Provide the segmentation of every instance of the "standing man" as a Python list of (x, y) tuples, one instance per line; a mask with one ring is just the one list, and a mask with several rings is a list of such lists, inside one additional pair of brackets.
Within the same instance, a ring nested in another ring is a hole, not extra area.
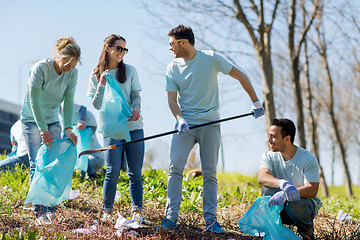
[(217, 233), (227, 233), (221, 227), (216, 218), (217, 196), (217, 186), (216, 169), (218, 161), (218, 152), (220, 144), (220, 124), (189, 130), (189, 126), (196, 125), (212, 121), (219, 120), (219, 95), (217, 78), (217, 74), (220, 72), (227, 74), (239, 81), (242, 86), (249, 96), (253, 103), (252, 110), (255, 118), (259, 117), (264, 114), (264, 110), (250, 82), (245, 74), (231, 64), (221, 56), (212, 51), (197, 50), (194, 46), (195, 40), (193, 32), (191, 28), (183, 25), (179, 25), (168, 33), (170, 46), (169, 50), (173, 51), (175, 59), (167, 66), (166, 79), (166, 90), (168, 93), (168, 103), (171, 110), (177, 121), (176, 126), (178, 133), (173, 135), (171, 146), (169, 171), (168, 178), (168, 191), (167, 195), (168, 199), (166, 210), (166, 217), (161, 224), (161, 228), (172, 229), (176, 227), (176, 223), (179, 217), (179, 211), (182, 195), (182, 186), (183, 172), (189, 152), (197, 142), (200, 147), (200, 154), (203, 177), (203, 212), (207, 230)]
[(268, 141), (271, 151), (266, 152), (263, 156), (258, 174), (258, 183), (264, 186), (262, 193), (263, 196), (270, 196), (269, 205), (279, 205), (284, 204), (284, 208), (280, 213), (282, 223), (295, 225), (300, 235), (305, 239), (315, 239), (313, 234), (314, 228), (313, 220), (317, 214), (322, 204), (319, 197), (317, 197), (320, 179), (318, 162), (315, 156), (308, 151), (304, 149), (294, 145), (294, 141), (296, 129), (294, 123), (288, 119), (273, 119), (272, 123), (268, 132)]

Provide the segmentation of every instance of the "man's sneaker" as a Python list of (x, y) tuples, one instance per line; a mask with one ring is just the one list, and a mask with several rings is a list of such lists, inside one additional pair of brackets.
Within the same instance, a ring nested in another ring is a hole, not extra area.
[(47, 212), (46, 214), (47, 218), (51, 221), (55, 220), (56, 218), (57, 217), (55, 212)]
[(51, 224), (51, 220), (45, 215), (47, 214), (43, 214), (41, 215), (35, 219), (35, 225), (37, 225), (38, 226)]
[(175, 222), (170, 219), (165, 218), (165, 220), (164, 218), (161, 224), (158, 228), (158, 230), (166, 229), (168, 230), (172, 230), (176, 228), (177, 226), (177, 224)]
[(227, 232), (221, 228), (220, 224), (216, 221), (214, 223), (206, 226), (206, 231), (211, 231), (213, 233), (217, 233), (226, 234)]

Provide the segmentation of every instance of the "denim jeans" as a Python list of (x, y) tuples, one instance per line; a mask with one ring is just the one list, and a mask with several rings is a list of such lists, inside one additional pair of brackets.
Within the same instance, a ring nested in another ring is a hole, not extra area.
[(170, 155), (170, 161), (168, 179), (168, 190), (167, 194), (168, 200), (165, 212), (167, 218), (177, 223), (179, 216), (179, 211), (182, 195), (182, 188), (183, 172), (189, 153), (195, 144), (198, 143), (200, 148), (200, 156), (203, 175), (203, 212), (206, 225), (210, 225), (216, 221), (217, 193), (217, 179), (216, 175), (217, 171), (218, 156), (220, 144), (220, 125), (212, 125), (190, 130), (188, 133), (182, 135), (174, 134), (172, 139)]
[[(117, 182), (120, 175), (121, 165), (124, 160), (124, 152), (125, 152), (129, 179), (129, 189), (131, 200), (131, 206), (133, 211), (142, 211), (143, 194), (142, 177), (141, 173), (144, 159), (144, 141), (140, 142), (118, 147), (115, 149), (107, 151), (109, 152), (105, 155), (106, 167), (106, 173), (103, 188), (103, 194), (104, 212), (110, 213), (114, 211), (113, 207), (117, 186)], [(131, 141), (136, 140), (144, 137), (143, 129), (130, 131)], [(118, 140), (107, 137), (104, 137), (104, 146), (123, 143), (125, 140)]]
[[(40, 131), (37, 126), (35, 122), (23, 122), (22, 125), (23, 135), (25, 139), (26, 145), (28, 151), (29, 161), (29, 168), (30, 180), (29, 184), (31, 184), (33, 178), (36, 170), (36, 164), (35, 162), (37, 153), (42, 144), (42, 141), (40, 135)], [(58, 121), (54, 123), (48, 124), (48, 129), (51, 134), (54, 141), (60, 138), (60, 130), (61, 132), (60, 126)], [(46, 211), (53, 212), (57, 210), (56, 206), (50, 206), (34, 205), (35, 211), (35, 216), (37, 217), (41, 215), (46, 213)]]
[(20, 156), (12, 156), (5, 159), (1, 161), (0, 159), (0, 171), (7, 171), (13, 169), (17, 164), (21, 166), (22, 165), (29, 167), (29, 159), (27, 153), (26, 155)]
[[(316, 214), (315, 208), (315, 204), (311, 198), (300, 198), (300, 200), (291, 202), (285, 201), (284, 205), (284, 209), (280, 213), (281, 219), (283, 224), (294, 225), (296, 226), (298, 231), (301, 235), (305, 235), (309, 236), (313, 233), (314, 229), (313, 219), (315, 218)], [(264, 187), (262, 190), (262, 196), (272, 196), (275, 192), (281, 191), (280, 188), (272, 188)]]

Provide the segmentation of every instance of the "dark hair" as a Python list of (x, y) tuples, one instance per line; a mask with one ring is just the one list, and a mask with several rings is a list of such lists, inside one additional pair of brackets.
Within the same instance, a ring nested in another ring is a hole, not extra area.
[[(115, 34), (112, 34), (104, 39), (104, 46), (101, 52), (98, 63), (94, 70), (94, 73), (97, 77), (99, 82), (100, 75), (106, 70), (107, 70), (109, 66), (109, 62), (107, 52), (105, 49), (106, 46), (112, 47), (115, 43), (116, 41), (121, 40), (126, 41), (124, 38), (119, 35)], [(126, 67), (122, 59), (118, 64), (118, 70), (117, 68), (116, 78), (120, 83), (124, 83), (126, 80)]]
[(168, 35), (169, 37), (173, 37), (177, 40), (182, 39), (188, 39), (189, 43), (194, 46), (195, 44), (195, 39), (194, 34), (191, 28), (183, 25), (178, 25), (178, 26), (169, 31)]
[(277, 126), (281, 127), (281, 132), (280, 132), (283, 138), (287, 136), (290, 136), (292, 145), (294, 142), (296, 132), (296, 128), (294, 123), (291, 120), (282, 118), (280, 119), (276, 119), (275, 117), (272, 121), (271, 126)]

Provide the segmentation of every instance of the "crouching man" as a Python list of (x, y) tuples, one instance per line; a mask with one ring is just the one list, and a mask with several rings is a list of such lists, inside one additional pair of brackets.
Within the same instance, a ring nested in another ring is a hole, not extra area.
[(283, 209), (280, 214), (281, 218), (283, 224), (294, 225), (296, 226), (299, 234), (305, 239), (314, 239), (314, 227), (313, 220), (317, 214), (322, 204), (319, 197), (317, 197), (320, 179), (318, 162), (315, 156), (308, 151), (295, 145), (294, 141), (296, 129), (294, 123), (288, 119), (273, 119), (272, 123), (268, 131), (268, 141), (271, 151), (266, 152), (262, 157), (260, 168), (258, 172), (258, 180), (259, 184), (263, 185), (262, 196), (271, 196), (268, 206), (285, 204)]

